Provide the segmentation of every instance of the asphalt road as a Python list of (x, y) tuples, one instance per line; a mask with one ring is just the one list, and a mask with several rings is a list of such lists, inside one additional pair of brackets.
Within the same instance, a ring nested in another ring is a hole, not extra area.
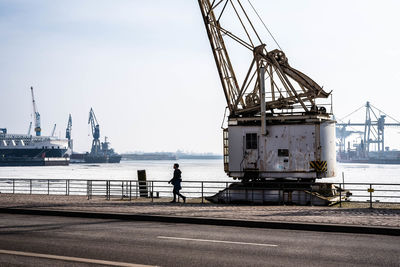
[(103, 264), (110, 266), (136, 266), (140, 265), (161, 266), (336, 266), (400, 266), (400, 237), (379, 235), (332, 233), (216, 226), (144, 222), (133, 222), (112, 220), (0, 214), (0, 266), (95, 266)]

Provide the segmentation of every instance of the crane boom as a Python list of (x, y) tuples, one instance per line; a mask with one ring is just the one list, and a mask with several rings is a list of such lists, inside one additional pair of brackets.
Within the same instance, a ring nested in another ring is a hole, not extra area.
[[(304, 113), (319, 112), (315, 102), (315, 98), (327, 98), (331, 94), (326, 92), (314, 81), (302, 72), (291, 67), (286, 56), (283, 51), (277, 49), (267, 52), (266, 45), (261, 39), (240, 0), (224, 0), (218, 1), (198, 0), (207, 34), (211, 47), (231, 117), (235, 117), (243, 115), (255, 115), (264, 110), (261, 105), (266, 106), (265, 111), (275, 115), (277, 110), (289, 110), (292, 114), (294, 109)], [(247, 72), (243, 76), (243, 80), (239, 83), (229, 55), (224, 38), (229, 38), (251, 53), (251, 62)], [(236, 16), (242, 27), (247, 38), (243, 38), (222, 26), (221, 21), (229, 8), (234, 11), (228, 18)], [(264, 90), (260, 88), (260, 79), (264, 74), (265, 70), (265, 80), (269, 79), (269, 91), (266, 91), (266, 97), (262, 97)], [(218, 17), (214, 14), (218, 12)]]
[(234, 109), (233, 104), (237, 98), (240, 90), (230, 59), (229, 55), (224, 42), (220, 28), (219, 20), (217, 20), (214, 13), (213, 8), (208, 0), (198, 0), (199, 4), (207, 32), (208, 37), (214, 57), (217, 67), (220, 79), (224, 92), (228, 107), (231, 113), (234, 113)]
[(53, 138), (55, 133), (56, 128), (56, 124), (54, 124), (53, 129), (51, 135)]
[(69, 116), (69, 117), (66, 130), (66, 138), (69, 140), (71, 140), (72, 128), (72, 117), (70, 113)]
[(30, 122), (27, 134), (30, 135), (31, 134), (32, 122)]
[(68, 147), (71, 151), (71, 155), (72, 154), (73, 146), (73, 142), (71, 138), (72, 138), (72, 117), (70, 113), (69, 115), (66, 131), (66, 137), (68, 141)]
[(35, 125), (34, 131), (35, 129), (36, 136), (40, 136), (41, 134), (41, 127), (40, 118), (40, 114), (37, 110), (36, 104), (34, 96), (33, 87), (29, 88), (31, 89), (32, 101), (34, 117)]

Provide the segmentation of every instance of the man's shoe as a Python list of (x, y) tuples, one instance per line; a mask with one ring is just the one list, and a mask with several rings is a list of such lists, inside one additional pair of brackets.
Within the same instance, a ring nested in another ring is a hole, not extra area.
[(175, 202), (177, 201), (174, 200), (170, 201), (170, 203), (177, 203)]

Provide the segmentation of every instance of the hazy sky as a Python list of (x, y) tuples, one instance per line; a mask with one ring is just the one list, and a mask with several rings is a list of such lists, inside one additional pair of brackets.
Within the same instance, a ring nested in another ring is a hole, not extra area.
[[(32, 112), (30, 86), (34, 87), (38, 109), (41, 114), (43, 134), (49, 135), (55, 122), (57, 126), (56, 133), (64, 137), (68, 114), (72, 113), (75, 150), (86, 151), (90, 149), (91, 139), (87, 122), (89, 110), (92, 106), (100, 124), (102, 138), (107, 135), (117, 152), (136, 151), (173, 151), (180, 149), (189, 151), (222, 153), (222, 134), (220, 128), (226, 104), (198, 5), (197, 0), (149, 0), (145, 1), (125, 0), (47, 0), (0, 0), (0, 127), (7, 127), (11, 133), (27, 133)], [(309, 0), (283, 0), (277, 1), (251, 0), (285, 52), (291, 65), (310, 76), (328, 91), (333, 90), (334, 112), (339, 119), (369, 101), (392, 116), (399, 119), (400, 61), (400, 1), (337, 0), (333, 1)], [(400, 147), (398, 141), (387, 145)], [(273, 43), (266, 43), (270, 49), (275, 48)]]

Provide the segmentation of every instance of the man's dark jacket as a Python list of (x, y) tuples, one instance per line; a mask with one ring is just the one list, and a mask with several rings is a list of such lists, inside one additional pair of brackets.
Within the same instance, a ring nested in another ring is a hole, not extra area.
[(174, 190), (180, 190), (181, 188), (181, 171), (178, 169), (176, 169), (175, 168), (173, 177), (170, 181), (171, 184), (174, 185)]

